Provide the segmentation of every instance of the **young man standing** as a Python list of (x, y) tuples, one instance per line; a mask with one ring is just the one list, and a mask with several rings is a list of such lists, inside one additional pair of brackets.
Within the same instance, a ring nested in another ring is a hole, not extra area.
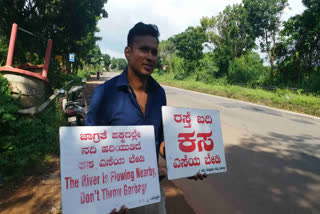
[[(139, 22), (129, 32), (127, 40), (127, 46), (124, 52), (128, 62), (128, 66), (121, 75), (115, 77), (97, 87), (93, 93), (89, 109), (86, 120), (86, 125), (91, 126), (97, 126), (102, 125), (107, 126), (126, 125), (153, 125), (154, 127), (156, 148), (157, 154), (159, 153), (160, 143), (163, 142), (163, 133), (161, 107), (166, 105), (166, 97), (164, 89), (151, 77), (152, 72), (157, 64), (158, 47), (159, 39), (158, 41), (159, 33), (158, 28), (154, 25), (149, 25)], [(133, 209), (128, 213), (165, 213), (164, 196), (160, 203), (148, 205), (140, 208)], [(120, 209), (119, 213), (126, 213), (126, 207)]]
[[(86, 121), (87, 126), (118, 126), (141, 125), (153, 125), (154, 129), (156, 148), (157, 154), (164, 156), (164, 143), (161, 107), (166, 105), (166, 97), (164, 89), (151, 77), (157, 63), (159, 36), (159, 32), (157, 26), (138, 22), (129, 32), (127, 42), (127, 46), (124, 51), (125, 56), (128, 62), (128, 65), (121, 75), (115, 77), (97, 87), (93, 93)], [(161, 188), (161, 199), (160, 203), (148, 205), (129, 210), (130, 213), (142, 213), (165, 214), (165, 200), (163, 191)], [(127, 213), (128, 209), (124, 205), (119, 211), (113, 210), (112, 213)], [(202, 175), (200, 173), (190, 178), (196, 180), (205, 178), (206, 174)]]

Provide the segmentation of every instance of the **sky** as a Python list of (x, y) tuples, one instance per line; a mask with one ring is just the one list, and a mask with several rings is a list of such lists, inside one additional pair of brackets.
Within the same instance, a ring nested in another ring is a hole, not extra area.
[[(137, 23), (141, 21), (147, 24), (155, 24), (158, 26), (160, 33), (160, 41), (165, 40), (174, 35), (182, 32), (189, 26), (200, 26), (200, 19), (205, 16), (215, 16), (222, 12), (227, 5), (231, 5), (241, 3), (241, 0), (226, 0), (222, 1), (216, 0), (160, 0), (108, 0), (107, 4), (104, 5), (108, 13), (108, 18), (102, 19), (98, 22), (98, 27), (101, 31), (95, 35), (103, 38), (98, 43), (102, 53), (106, 53), (113, 57), (120, 58), (124, 58), (124, 53), (123, 53), (126, 43), (128, 31)], [(305, 8), (300, 0), (289, 0), (289, 8), (285, 9), (282, 19), (285, 20), (297, 14), (301, 14)]]

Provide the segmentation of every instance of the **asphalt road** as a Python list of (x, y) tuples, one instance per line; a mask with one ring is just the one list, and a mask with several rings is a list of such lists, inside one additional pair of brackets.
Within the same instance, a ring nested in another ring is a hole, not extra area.
[(164, 86), (166, 93), (168, 106), (219, 110), (221, 115), (222, 130), (228, 171), (222, 174), (212, 174), (204, 181), (197, 182), (185, 179), (172, 180), (174, 184), (182, 190), (186, 201), (195, 213), (204, 214), (220, 213), (225, 214), (277, 214), (292, 213), (303, 214), (312, 213), (316, 214), (320, 213), (320, 119), (239, 101)]

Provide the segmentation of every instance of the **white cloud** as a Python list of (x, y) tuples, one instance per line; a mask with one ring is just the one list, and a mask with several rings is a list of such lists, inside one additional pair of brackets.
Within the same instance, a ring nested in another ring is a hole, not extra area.
[[(123, 57), (123, 50), (126, 45), (128, 31), (139, 21), (155, 24), (157, 25), (160, 31), (160, 40), (166, 39), (185, 30), (189, 26), (196, 26), (200, 24), (200, 19), (205, 16), (215, 16), (220, 12), (228, 5), (241, 3), (241, 0), (226, 0), (222, 1), (214, 0), (202, 0), (200, 1), (190, 0), (109, 0), (105, 7), (109, 15), (107, 19), (100, 20), (98, 24), (100, 31), (97, 35), (102, 37), (102, 41), (98, 43), (103, 53), (107, 53), (113, 57)], [(294, 14), (301, 13), (303, 9), (301, 1), (293, 0), (288, 0), (292, 10), (287, 9), (284, 13), (285, 20)]]
[[(124, 53), (125, 52), (120, 52), (112, 50), (103, 46), (104, 47), (100, 47), (102, 53), (106, 53), (112, 57), (119, 58), (125, 58)], [(99, 46), (101, 46), (100, 44)]]

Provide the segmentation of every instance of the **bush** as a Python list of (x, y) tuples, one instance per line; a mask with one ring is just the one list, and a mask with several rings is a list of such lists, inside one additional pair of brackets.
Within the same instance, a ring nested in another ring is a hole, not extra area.
[(90, 77), (90, 72), (86, 70), (81, 70), (80, 68), (77, 73), (77, 77), (82, 78), (84, 78), (89, 79)]
[(185, 69), (185, 64), (184, 59), (179, 57), (175, 55), (172, 57), (172, 61), (171, 72), (172, 70), (174, 74), (174, 78), (178, 80), (181, 80), (187, 77), (187, 71)]
[(200, 67), (196, 69), (196, 79), (197, 81), (201, 81), (207, 83), (211, 82), (214, 80), (219, 69), (218, 68), (215, 61), (214, 62), (213, 54), (209, 53), (205, 53), (203, 58), (200, 61)]
[(6, 181), (12, 178), (22, 177), (27, 169), (33, 168), (35, 164), (42, 161), (46, 154), (54, 152), (59, 153), (58, 134), (59, 126), (67, 124), (60, 109), (59, 101), (55, 100), (55, 105), (49, 106), (46, 110), (39, 114), (32, 117), (21, 115), (16, 112), (20, 109), (11, 95), (11, 92), (8, 81), (0, 74), (0, 158), (0, 164), (1, 172), (0, 176), (4, 178)]
[(228, 74), (228, 79), (229, 83), (243, 83), (251, 85), (255, 85), (261, 83), (264, 78), (265, 78), (266, 74), (266, 69), (263, 64), (258, 54), (254, 52), (251, 52), (246, 55), (233, 59), (235, 60), (230, 63)]

